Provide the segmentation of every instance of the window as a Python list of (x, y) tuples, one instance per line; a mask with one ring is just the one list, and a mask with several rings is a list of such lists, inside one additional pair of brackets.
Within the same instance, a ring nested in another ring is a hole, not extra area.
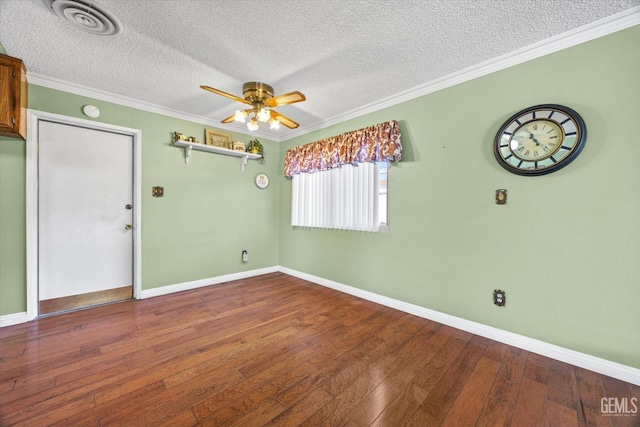
[(288, 149), (285, 154), (284, 175), (292, 179), (292, 199), (291, 222), (292, 226), (314, 227), (378, 232), (388, 230), (388, 186), (389, 162), (401, 161), (402, 146), (399, 122), (392, 120)]
[(365, 231), (386, 231), (388, 227), (387, 201), (388, 195), (388, 162), (366, 162), (355, 165), (346, 164), (341, 167), (312, 173), (301, 173), (293, 176), (291, 222), (292, 226), (296, 226)]

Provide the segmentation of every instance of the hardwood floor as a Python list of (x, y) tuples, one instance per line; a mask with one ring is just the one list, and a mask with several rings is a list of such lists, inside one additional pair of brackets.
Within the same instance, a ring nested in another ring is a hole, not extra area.
[(83, 308), (96, 305), (123, 300), (131, 299), (133, 295), (133, 286), (129, 286), (107, 290), (81, 294), (58, 298), (39, 301), (39, 311), (40, 315), (55, 313), (79, 308)]
[(639, 387), (347, 295), (279, 273), (262, 276), (141, 301), (128, 301), (51, 317), (0, 329), (0, 426), (264, 426), (505, 426), (639, 426), (640, 414), (609, 416), (601, 414), (601, 397), (640, 398)]

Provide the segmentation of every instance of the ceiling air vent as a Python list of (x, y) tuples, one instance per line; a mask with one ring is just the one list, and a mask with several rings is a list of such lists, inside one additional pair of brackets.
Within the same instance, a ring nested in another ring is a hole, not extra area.
[(59, 16), (82, 30), (92, 34), (105, 36), (116, 35), (122, 32), (122, 25), (116, 17), (94, 1), (88, 0), (43, 0), (46, 6)]

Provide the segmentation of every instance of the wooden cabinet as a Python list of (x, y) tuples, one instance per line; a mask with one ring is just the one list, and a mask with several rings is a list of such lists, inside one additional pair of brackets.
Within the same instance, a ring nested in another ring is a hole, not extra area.
[(16, 137), (20, 137), (26, 140), (26, 117), (28, 96), (27, 91), (26, 69), (23, 63), (20, 59), (14, 58), (6, 55), (0, 54), (0, 135)]

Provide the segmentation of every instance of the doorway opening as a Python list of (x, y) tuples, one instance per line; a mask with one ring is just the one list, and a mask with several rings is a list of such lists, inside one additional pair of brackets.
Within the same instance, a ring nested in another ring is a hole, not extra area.
[[(27, 162), (27, 316), (29, 320), (41, 315), (72, 310), (133, 297), (139, 299), (141, 290), (140, 249), (141, 236), (140, 229), (141, 206), (140, 173), (141, 134), (139, 130), (44, 112), (28, 110)], [(90, 163), (98, 161), (105, 163), (105, 157), (109, 158), (110, 167), (96, 167)]]

